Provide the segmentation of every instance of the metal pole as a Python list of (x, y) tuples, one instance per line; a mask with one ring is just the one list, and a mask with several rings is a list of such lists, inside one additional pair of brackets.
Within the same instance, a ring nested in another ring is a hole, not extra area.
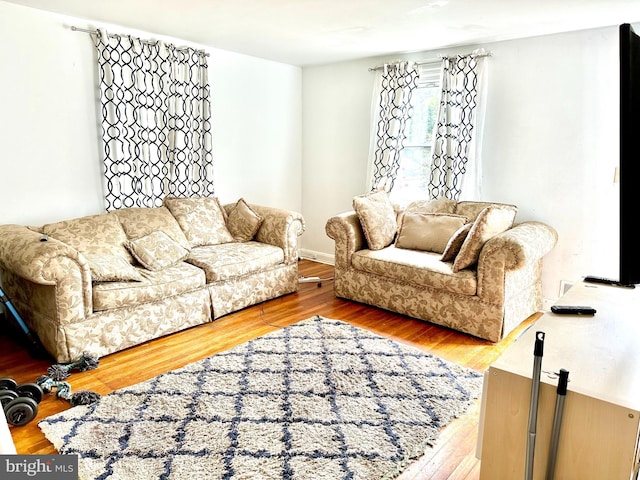
[(549, 454), (549, 458), (547, 466), (546, 480), (553, 480), (557, 455), (559, 434), (562, 421), (564, 402), (566, 397), (569, 372), (564, 369), (560, 369), (558, 382), (556, 402)]
[(525, 480), (532, 480), (533, 476), (533, 466), (535, 445), (538, 405), (540, 381), (541, 367), (543, 352), (545, 332), (537, 331), (534, 349), (534, 364), (533, 368), (530, 407), (528, 426), (528, 431), (526, 453)]
[(29, 342), (29, 347), (32, 355), (37, 358), (42, 358), (45, 353), (44, 348), (36, 337), (31, 331), (4, 292), (0, 286), (0, 303), (4, 304), (8, 311), (24, 334)]

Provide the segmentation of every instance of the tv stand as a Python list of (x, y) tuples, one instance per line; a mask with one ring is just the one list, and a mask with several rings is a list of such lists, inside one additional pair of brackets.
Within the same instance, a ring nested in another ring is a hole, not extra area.
[(584, 276), (584, 282), (591, 283), (607, 285), (629, 288), (633, 289), (636, 286), (633, 284), (623, 284), (616, 280), (604, 277), (594, 276)]
[(590, 480), (634, 480), (640, 468), (640, 349), (638, 343), (640, 328), (636, 311), (640, 301), (640, 291), (593, 283), (578, 282), (557, 303), (573, 305), (591, 305), (598, 311), (595, 316), (545, 314), (521, 335), (486, 372), (480, 421), (478, 453), (481, 460), (480, 480), (510, 480), (524, 477), (528, 430), (527, 426), (531, 397), (536, 331), (545, 332), (544, 353), (541, 363), (542, 374), (539, 395), (533, 476), (533, 480), (544, 480), (548, 461), (558, 383), (557, 374), (561, 368), (570, 371), (569, 380), (558, 444), (555, 478)]

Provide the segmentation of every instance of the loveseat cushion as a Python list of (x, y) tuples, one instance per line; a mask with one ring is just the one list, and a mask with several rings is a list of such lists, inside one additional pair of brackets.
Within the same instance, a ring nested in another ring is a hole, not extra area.
[(113, 213), (117, 216), (128, 239), (137, 239), (143, 237), (156, 231), (162, 231), (183, 247), (187, 249), (191, 246), (180, 226), (169, 210), (165, 206), (153, 208), (131, 207), (114, 211)]
[(406, 213), (443, 213), (452, 214), (456, 213), (456, 209), (457, 201), (443, 198), (432, 200), (416, 200), (408, 204), (404, 211)]
[(466, 217), (455, 215), (436, 213), (404, 213), (396, 242), (396, 247), (401, 248), (411, 249), (443, 253), (450, 239), (456, 231), (466, 223)]
[(476, 273), (470, 270), (464, 270), (457, 273), (453, 272), (451, 263), (447, 263), (440, 261), (441, 254), (429, 252), (403, 249), (390, 246), (376, 251), (366, 249), (355, 252), (352, 257), (352, 265), (355, 269), (395, 280), (400, 282), (443, 290), (453, 293), (468, 295), (476, 294), (477, 286)]
[(257, 272), (284, 262), (284, 251), (280, 248), (272, 245), (251, 241), (251, 242), (223, 244), (211, 246), (194, 247), (186, 261), (200, 268), (205, 272), (207, 283), (217, 282), (239, 277)]
[(216, 197), (196, 197), (188, 198), (166, 197), (164, 203), (178, 223), (192, 247), (207, 245), (216, 245), (224, 243), (233, 242), (233, 237), (226, 226), (227, 215)]
[(453, 213), (467, 217), (469, 222), (474, 222), (480, 213), (487, 207), (494, 206), (510, 209), (517, 213), (518, 209), (516, 205), (502, 203), (492, 202), (470, 201), (461, 201), (455, 204), (455, 208)]
[(516, 209), (509, 206), (498, 206), (494, 205), (483, 209), (477, 217), (463, 243), (453, 263), (453, 271), (457, 272), (463, 269), (468, 268), (477, 263), (482, 248), (487, 241), (494, 236), (507, 230), (513, 226), (516, 214)]
[(445, 262), (454, 261), (460, 250), (473, 224), (471, 223), (467, 223), (462, 226), (452, 235), (447, 244), (442, 254), (441, 260)]
[(359, 219), (370, 250), (378, 250), (384, 248), (389, 245), (394, 241), (397, 230), (397, 217), (387, 192), (382, 191), (357, 196), (353, 198), (353, 207)]
[(172, 266), (157, 272), (138, 268), (143, 280), (139, 282), (119, 282), (95, 283), (92, 290), (93, 310), (100, 311), (125, 307), (137, 307), (143, 304), (161, 300), (165, 298), (202, 288), (205, 284), (205, 276), (203, 270), (184, 262)]

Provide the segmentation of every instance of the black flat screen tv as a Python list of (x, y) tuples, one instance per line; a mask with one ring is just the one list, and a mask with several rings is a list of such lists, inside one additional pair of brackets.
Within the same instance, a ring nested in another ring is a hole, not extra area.
[(634, 31), (630, 24), (621, 24), (619, 29), (620, 85), (620, 124), (619, 193), (620, 228), (619, 235), (619, 284), (625, 286), (640, 284), (640, 238), (636, 232), (640, 223), (640, 38)]

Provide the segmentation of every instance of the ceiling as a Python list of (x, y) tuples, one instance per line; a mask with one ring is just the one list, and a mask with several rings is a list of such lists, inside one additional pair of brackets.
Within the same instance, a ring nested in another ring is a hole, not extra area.
[(640, 21), (640, 0), (179, 0), (5, 0), (13, 3), (86, 19), (76, 26), (86, 28), (94, 22), (113, 24), (160, 35), (165, 35), (208, 46), (299, 66), (329, 63), (366, 57), (475, 44)]

